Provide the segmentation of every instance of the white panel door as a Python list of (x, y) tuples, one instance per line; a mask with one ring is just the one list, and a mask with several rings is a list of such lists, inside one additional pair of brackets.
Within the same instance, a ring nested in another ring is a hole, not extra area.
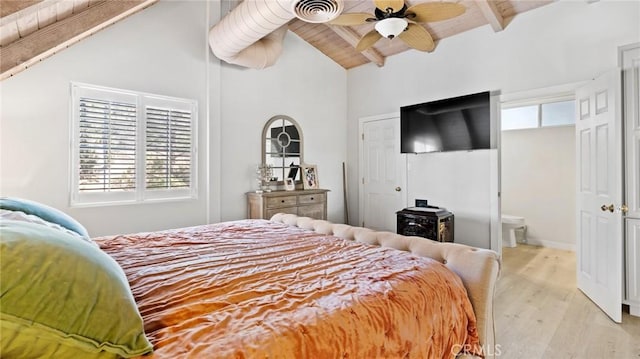
[(622, 213), (618, 210), (622, 199), (622, 158), (621, 77), (619, 69), (597, 78), (576, 91), (576, 143), (578, 164), (577, 173), (577, 286), (610, 317), (616, 322), (621, 322), (623, 249), (622, 248)]
[(626, 249), (628, 261), (627, 262), (627, 269), (629, 277), (627, 284), (627, 300), (630, 306), (630, 314), (636, 316), (640, 316), (640, 219), (626, 219), (626, 236), (627, 240)]
[(386, 119), (363, 122), (363, 202), (362, 215), (363, 221), (362, 225), (372, 229), (396, 232), (396, 212), (403, 209), (405, 204), (406, 164), (405, 155), (400, 153), (400, 122), (398, 117)]
[(632, 315), (640, 316), (640, 42), (624, 47), (621, 51), (621, 62), (623, 73), (623, 81), (625, 130), (626, 142), (625, 162), (626, 203), (628, 210), (626, 221), (625, 249), (626, 253), (626, 282), (625, 299)]
[(626, 177), (626, 202), (629, 211), (627, 217), (640, 219), (640, 44), (636, 44), (622, 52), (622, 62), (623, 70), (625, 123), (626, 145), (626, 167), (625, 171)]

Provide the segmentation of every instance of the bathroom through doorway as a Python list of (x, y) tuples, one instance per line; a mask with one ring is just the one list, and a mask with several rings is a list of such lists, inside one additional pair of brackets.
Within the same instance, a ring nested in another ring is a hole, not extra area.
[(517, 100), (503, 101), (501, 107), (501, 200), (503, 247), (510, 247), (525, 244), (575, 251), (576, 240), (575, 236), (575, 173), (576, 169), (575, 108), (573, 91), (565, 91), (551, 95), (523, 97)]

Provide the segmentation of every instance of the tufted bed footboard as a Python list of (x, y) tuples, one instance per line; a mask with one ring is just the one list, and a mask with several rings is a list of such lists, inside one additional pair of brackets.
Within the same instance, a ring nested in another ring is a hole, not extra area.
[(306, 217), (298, 217), (297, 215), (277, 213), (270, 220), (305, 229), (354, 241), (387, 247), (410, 252), (418, 256), (432, 258), (442, 263), (460, 277), (466, 289), (475, 313), (476, 317), (480, 342), (487, 358), (491, 358), (496, 350), (493, 307), (495, 289), (501, 266), (500, 258), (496, 252), (453, 243), (439, 243), (421, 237), (405, 236), (389, 232), (375, 231), (370, 229), (342, 224), (336, 224), (322, 220), (317, 220)]

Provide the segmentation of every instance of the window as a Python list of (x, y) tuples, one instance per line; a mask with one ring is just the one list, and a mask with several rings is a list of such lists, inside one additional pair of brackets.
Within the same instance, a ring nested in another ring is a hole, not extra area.
[(540, 105), (541, 121), (541, 126), (547, 126), (570, 125), (575, 123), (575, 108), (574, 101), (564, 101), (560, 102), (545, 103)]
[(503, 109), (501, 114), (502, 126), (502, 130), (533, 128), (538, 127), (538, 106), (521, 106), (523, 107), (518, 107)]
[(501, 113), (501, 129), (506, 130), (523, 129), (564, 125), (573, 125), (575, 122), (575, 111), (573, 99), (559, 98), (545, 101), (529, 101), (525, 104), (504, 104)]
[(196, 101), (74, 83), (72, 87), (73, 146), (72, 157), (72, 190), (71, 201), (73, 205), (108, 203), (131, 203), (157, 200), (191, 198), (195, 197), (196, 159), (196, 131), (197, 105)]

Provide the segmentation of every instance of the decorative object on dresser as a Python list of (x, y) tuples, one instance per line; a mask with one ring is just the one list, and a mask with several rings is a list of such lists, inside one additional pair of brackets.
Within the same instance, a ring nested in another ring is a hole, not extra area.
[(276, 191), (261, 193), (247, 192), (247, 202), (248, 210), (247, 217), (250, 219), (270, 219), (274, 214), (279, 213), (295, 214), (302, 217), (309, 217), (315, 219), (327, 220), (327, 189), (316, 189), (310, 190)]
[(256, 193), (271, 192), (270, 182), (274, 180), (273, 175), (273, 169), (272, 165), (266, 164), (258, 164), (256, 171), (256, 180), (258, 184), (258, 188), (256, 189)]
[(441, 242), (454, 242), (454, 215), (446, 209), (432, 206), (426, 207), (409, 207), (397, 212), (397, 233), (408, 236), (418, 236)]
[(297, 183), (302, 185), (301, 178), (298, 174), (298, 168), (304, 161), (304, 146), (302, 129), (295, 120), (288, 116), (284, 115), (277, 115), (270, 118), (266, 123), (263, 129), (261, 141), (262, 143), (262, 165), (270, 165), (272, 169), (272, 176), (271, 181), (273, 185), (280, 186), (284, 186), (286, 178), (291, 178)]
[(295, 181), (296, 176), (297, 178), (297, 174), (299, 167), (300, 166), (293, 164), (295, 163), (291, 162), (289, 171), (287, 177), (289, 179), (291, 179)]
[(293, 178), (286, 178), (285, 181), (285, 190), (290, 191), (296, 190), (295, 189), (295, 182)]
[(310, 165), (305, 164), (301, 165), (302, 171), (303, 189), (318, 189), (319, 187), (317, 168), (317, 165)]

